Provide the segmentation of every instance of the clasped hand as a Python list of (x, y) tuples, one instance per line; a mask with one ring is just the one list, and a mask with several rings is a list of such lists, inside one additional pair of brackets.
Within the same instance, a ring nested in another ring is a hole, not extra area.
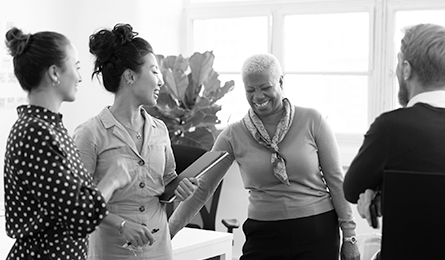
[(145, 225), (143, 225), (129, 221), (127, 221), (123, 229), (121, 234), (124, 239), (128, 242), (132, 244), (130, 245), (135, 248), (137, 247), (147, 245), (145, 244), (152, 245), (155, 241), (154, 237), (153, 235), (149, 228)]
[[(357, 203), (357, 208), (359, 213), (362, 218), (366, 218), (366, 221), (367, 219), (369, 225), (372, 226), (372, 221), (370, 209), (370, 206), (376, 194), (376, 192), (375, 191), (370, 189), (366, 189), (364, 193), (359, 194), (359, 199)], [(375, 202), (377, 216), (381, 216), (381, 206), (380, 195)], [(377, 228), (379, 227), (379, 223), (377, 220)]]
[(195, 192), (199, 184), (199, 182), (197, 178), (184, 178), (179, 184), (175, 191), (175, 193), (177, 200), (182, 201), (186, 200), (189, 197)]

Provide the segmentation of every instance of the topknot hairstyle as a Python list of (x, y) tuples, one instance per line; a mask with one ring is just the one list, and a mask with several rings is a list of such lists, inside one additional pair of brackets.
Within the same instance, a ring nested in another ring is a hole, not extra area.
[(44, 73), (50, 66), (55, 65), (64, 69), (64, 61), (66, 57), (66, 46), (70, 44), (70, 41), (63, 35), (59, 33), (46, 31), (33, 34), (24, 34), (22, 30), (15, 27), (9, 30), (6, 34), (6, 38), (5, 42), (10, 55), (13, 57), (14, 73), (24, 91), (29, 92), (38, 87), (42, 80)]
[(150, 44), (145, 40), (143, 38), (137, 37), (138, 33), (133, 31), (132, 25), (127, 24), (116, 24), (112, 30), (107, 29), (103, 29), (91, 35), (89, 39), (89, 47), (90, 51), (96, 58), (94, 65), (94, 70), (91, 77), (102, 75), (103, 85), (109, 92), (116, 93), (119, 89), (122, 74), (123, 74), (126, 69), (130, 69), (136, 72), (139, 72), (144, 63), (143, 57), (149, 53), (153, 53), (153, 50)]
[(249, 57), (244, 61), (241, 71), (241, 75), (244, 82), (247, 76), (266, 73), (274, 77), (275, 80), (278, 80), (282, 74), (282, 69), (280, 64), (278, 60), (275, 56), (271, 54), (266, 53), (264, 54), (256, 54)]

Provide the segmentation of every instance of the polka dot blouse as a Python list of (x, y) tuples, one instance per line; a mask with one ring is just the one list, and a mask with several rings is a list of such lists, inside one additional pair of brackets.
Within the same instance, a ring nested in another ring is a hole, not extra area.
[(62, 123), (62, 115), (54, 113), (44, 108), (30, 105), (18, 106), (19, 117), (13, 126), (7, 141), (4, 169), (6, 224), (7, 235), (16, 239), (7, 259), (86, 259), (87, 249), (87, 235), (93, 231), (107, 214), (106, 204), (101, 194), (96, 188), (91, 186), (92, 181), (90, 175), (86, 171), (81, 161), (74, 143)]

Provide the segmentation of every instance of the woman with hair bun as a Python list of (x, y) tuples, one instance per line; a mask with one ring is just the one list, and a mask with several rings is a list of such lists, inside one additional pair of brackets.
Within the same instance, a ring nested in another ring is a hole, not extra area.
[(46, 31), (33, 34), (24, 34), (20, 29), (12, 28), (6, 34), (6, 46), (13, 58), (14, 72), (21, 86), (28, 94), (29, 104), (17, 107), (18, 118), (11, 130), (7, 141), (4, 170), (6, 231), (8, 236), (16, 240), (6, 259), (86, 259), (88, 242), (87, 235), (95, 229), (107, 214), (106, 203), (115, 190), (125, 186), (130, 180), (130, 176), (120, 159), (113, 171), (108, 172), (96, 186), (92, 186), (92, 180), (83, 165), (74, 143), (63, 124), (59, 109), (63, 101), (73, 102), (75, 98), (77, 84), (81, 82), (77, 50), (63, 34)]
[[(90, 238), (89, 259), (157, 259), (168, 260), (172, 258), (171, 238), (165, 210), (158, 197), (163, 193), (165, 185), (177, 177), (174, 158), (166, 125), (161, 121), (149, 115), (141, 105), (155, 106), (163, 82), (156, 57), (150, 44), (136, 33), (129, 24), (117, 24), (112, 30), (103, 29), (90, 36), (90, 52), (96, 57), (93, 76), (101, 76), (104, 87), (115, 96), (113, 104), (104, 108), (99, 114), (76, 128), (74, 137), (88, 171), (96, 181), (100, 181), (107, 172), (114, 169), (117, 158), (123, 158), (132, 178), (131, 183), (113, 195), (108, 204), (109, 214)], [(177, 190), (178, 199), (183, 200), (192, 194), (196, 188), (196, 179), (184, 179)]]

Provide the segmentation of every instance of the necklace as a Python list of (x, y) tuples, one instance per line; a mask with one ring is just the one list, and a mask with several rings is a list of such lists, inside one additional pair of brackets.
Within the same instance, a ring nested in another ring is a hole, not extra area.
[(142, 124), (141, 128), (137, 131), (129, 127), (124, 124), (119, 120), (118, 119), (113, 113), (110, 108), (109, 112), (110, 110), (110, 112), (116, 120), (117, 121), (128, 130), (132, 131), (132, 132), (136, 133), (136, 138), (141, 140), (142, 136), (141, 132), (144, 126), (144, 124)]
[(137, 139), (141, 139), (142, 137), (141, 130), (143, 129), (144, 125), (142, 125), (140, 129), (139, 130), (139, 131), (134, 130), (121, 123), (126, 129), (136, 133), (136, 137)]

